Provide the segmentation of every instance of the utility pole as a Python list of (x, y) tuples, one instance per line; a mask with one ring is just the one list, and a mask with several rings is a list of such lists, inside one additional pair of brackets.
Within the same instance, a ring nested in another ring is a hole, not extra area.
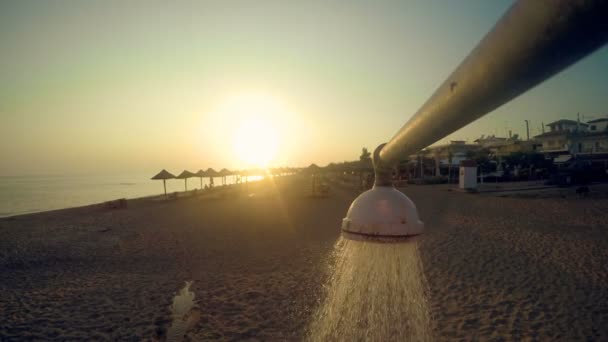
[(527, 139), (528, 141), (529, 139), (529, 120), (526, 119), (525, 121), (526, 125)]

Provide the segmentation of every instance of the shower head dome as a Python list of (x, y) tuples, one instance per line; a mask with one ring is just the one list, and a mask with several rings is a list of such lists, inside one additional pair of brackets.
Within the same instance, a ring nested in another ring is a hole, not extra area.
[(384, 242), (407, 242), (424, 232), (424, 224), (419, 219), (415, 205), (406, 195), (391, 186), (375, 186), (370, 190), (363, 193), (351, 204), (346, 217), (342, 221), (342, 234), (345, 238), (353, 240)]

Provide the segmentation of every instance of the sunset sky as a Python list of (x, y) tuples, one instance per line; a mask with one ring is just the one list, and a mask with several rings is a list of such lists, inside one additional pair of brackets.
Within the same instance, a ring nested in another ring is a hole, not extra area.
[[(406, 122), (510, 6), (511, 1), (354, 1), (344, 2), (310, 1), (217, 1), (2, 1), (0, 7), (0, 175), (85, 172), (144, 172), (161, 169), (242, 168), (259, 164), (300, 166), (357, 159), (362, 147), (372, 148), (389, 139)], [(483, 134), (507, 135), (508, 129), (525, 137), (524, 119), (531, 120), (531, 135), (539, 134), (541, 123), (563, 118), (575, 119), (578, 112), (587, 120), (608, 115), (608, 49), (603, 49), (526, 94), (445, 139), (474, 139)]]

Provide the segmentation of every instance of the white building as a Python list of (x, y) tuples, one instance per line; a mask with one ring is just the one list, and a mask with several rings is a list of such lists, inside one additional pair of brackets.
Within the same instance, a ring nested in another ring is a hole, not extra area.
[(589, 127), (589, 131), (592, 132), (597, 132), (608, 131), (608, 118), (599, 118), (601, 119), (597, 119), (589, 121), (588, 120)]
[(546, 125), (550, 128), (550, 132), (571, 132), (569, 133), (578, 132), (586, 132), (588, 129), (588, 125), (579, 121), (570, 120), (566, 119), (562, 119)]
[(608, 153), (608, 119), (602, 119), (592, 120), (587, 124), (572, 120), (561, 120), (548, 124), (550, 131), (534, 137), (542, 144), (541, 152), (549, 156), (553, 157), (556, 163), (568, 161), (572, 156), (579, 156)]
[(482, 135), (481, 137), (473, 141), (483, 148), (493, 148), (498, 146), (502, 146), (507, 142), (508, 138), (502, 137), (496, 137), (495, 135), (491, 135), (487, 136)]
[(424, 152), (425, 157), (436, 160), (439, 166), (458, 166), (463, 160), (467, 159), (467, 154), (475, 151), (479, 149), (478, 145), (468, 144), (464, 141), (458, 140), (452, 140), (449, 144), (437, 145), (426, 148)]

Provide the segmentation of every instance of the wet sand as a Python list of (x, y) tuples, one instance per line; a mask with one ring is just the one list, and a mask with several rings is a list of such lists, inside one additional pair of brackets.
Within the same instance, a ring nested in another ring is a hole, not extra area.
[[(275, 184), (261, 183), (245, 191), (160, 201), (150, 199), (129, 201), (127, 209), (109, 209), (95, 206), (0, 219), (0, 340), (74, 339), (105, 340), (163, 340), (172, 322), (171, 306), (175, 295), (190, 280), (196, 303), (185, 340), (302, 340), (326, 280), (327, 260), (339, 235), (339, 225), (357, 191), (336, 185), (328, 198), (309, 198), (308, 178), (288, 177)], [(413, 186), (403, 189), (416, 203), (429, 232), (420, 242), (420, 251), (430, 290), (430, 301), (437, 340), (608, 340), (608, 200), (587, 198), (518, 199), (450, 192), (443, 186)]]

